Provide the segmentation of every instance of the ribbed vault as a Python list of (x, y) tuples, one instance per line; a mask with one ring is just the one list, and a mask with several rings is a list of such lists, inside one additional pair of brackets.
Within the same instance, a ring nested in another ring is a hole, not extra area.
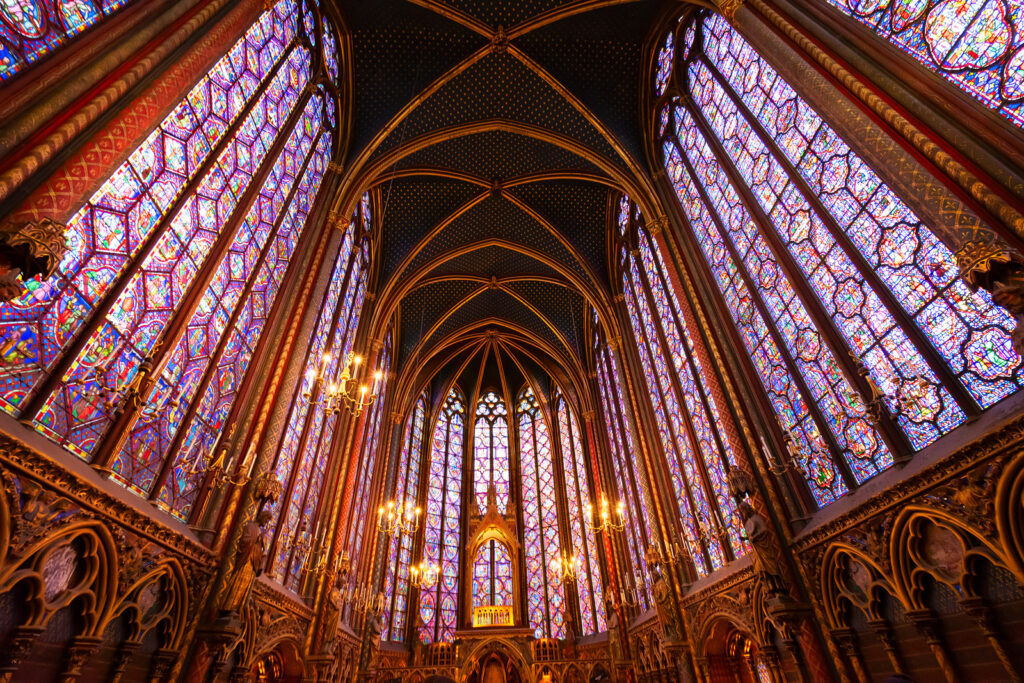
[(461, 375), (470, 357), (488, 355), (494, 364), (502, 357), (507, 374), (560, 375), (579, 373), (589, 336), (585, 328), (594, 308), (609, 327), (614, 285), (610, 280), (608, 231), (616, 198), (624, 191), (649, 205), (653, 196), (642, 159), (641, 91), (650, 32), (668, 3), (661, 0), (500, 0), (382, 0), (372, 3), (337, 0), (347, 29), (355, 91), (373, 94), (352, 102), (351, 133), (341, 203), (371, 189), (379, 218), (376, 301), (368, 333), (379, 340), (392, 320), (397, 320), (396, 366), (408, 397), (429, 384), (438, 392)]

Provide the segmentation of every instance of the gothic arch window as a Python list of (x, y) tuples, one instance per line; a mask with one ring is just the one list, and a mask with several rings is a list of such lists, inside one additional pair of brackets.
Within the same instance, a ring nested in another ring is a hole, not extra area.
[(829, 0), (830, 4), (863, 24), (907, 54), (1019, 126), (1024, 127), (1024, 5), (1014, 0), (922, 0), (912, 3), (895, 1)]
[(652, 604), (648, 586), (645, 550), (651, 542), (650, 529), (650, 517), (637, 464), (633, 456), (637, 451), (634, 446), (633, 438), (624, 403), (626, 395), (621, 391), (612, 356), (607, 344), (601, 339), (596, 311), (592, 320), (594, 332), (593, 350), (602, 411), (611, 454), (611, 460), (619, 501), (625, 503), (626, 516), (625, 541), (628, 558), (628, 566), (623, 577), (624, 589), (630, 591), (640, 610), (648, 610)]
[(480, 544), (473, 562), (473, 582), (472, 587), (473, 607), (490, 606), (511, 606), (513, 599), (513, 568), (511, 551), (505, 543), (495, 540), (489, 540)]
[(127, 4), (129, 0), (0, 0), (0, 78), (5, 81), (67, 42), (86, 29), (100, 22)]
[(538, 638), (565, 638), (565, 599), (561, 573), (557, 564), (561, 556), (555, 480), (550, 436), (545, 417), (531, 388), (527, 387), (520, 393), (516, 411), (520, 449), (523, 507), (524, 557), (526, 569), (526, 590), (529, 622)]
[(588, 481), (585, 453), (575, 416), (564, 396), (559, 395), (556, 399), (559, 441), (561, 449), (563, 478), (566, 486), (566, 503), (573, 554), (577, 556), (580, 569), (575, 582), (581, 620), (581, 635), (588, 635), (606, 630), (597, 539), (592, 529), (587, 526), (590, 520), (587, 510), (591, 508), (593, 499)]
[[(333, 98), (321, 86), (305, 88), (321, 79), (310, 67), (315, 61), (302, 38), (300, 3), (284, 0), (267, 10), (68, 222), (69, 249), (56, 274), (45, 282), (30, 282), (26, 294), (0, 307), (0, 405), (76, 455), (112, 469), (114, 479), (186, 521), (193, 510), (213, 450), (232, 419), (235, 398), (253, 356), (330, 161), (337, 124)], [(131, 405), (125, 398), (138, 381), (144, 389), (140, 406)]]
[[(1011, 346), (1012, 319), (983, 291), (971, 292), (959, 278), (954, 257), (921, 220), (722, 17), (698, 12), (679, 25), (659, 56), (659, 137), (668, 174), (703, 255), (776, 412), (780, 427), (796, 454), (815, 502), (821, 507), (893, 464), (895, 452), (918, 450), (1021, 387), (1021, 362)], [(692, 102), (678, 99), (677, 92), (692, 92)]]
[[(385, 581), (386, 608), (384, 612), (382, 634), (384, 639), (400, 642), (404, 641), (409, 603), (410, 581), (409, 569), (412, 565), (412, 534), (403, 534), (398, 538), (392, 538), (389, 547)], [(427, 409), (426, 396), (422, 395), (417, 401), (407, 423), (399, 458), (395, 491), (395, 503), (400, 508), (417, 502), (422, 454), (424, 448), (425, 424)]]
[(453, 387), (446, 398), (435, 425), (431, 445), (424, 529), (424, 560), (439, 567), (437, 586), (423, 592), (420, 597), (421, 638), (425, 643), (452, 642), (455, 633), (458, 598), (458, 575), (461, 545), (460, 533), (463, 442), (466, 419), (464, 401), (458, 389)]
[(719, 408), (709, 393), (702, 365), (695, 352), (692, 334), (668, 273), (657, 242), (644, 227), (637, 207), (625, 197), (620, 202), (619, 221), (623, 290), (644, 377), (675, 495), (689, 552), (699, 575), (706, 575), (745, 551), (738, 530), (741, 525), (734, 502), (727, 492), (726, 469), (734, 459), (728, 437), (722, 431), (722, 419)]
[(324, 384), (335, 380), (343, 370), (345, 360), (351, 353), (364, 295), (368, 270), (368, 246), (366, 238), (370, 223), (369, 196), (364, 196), (343, 236), (332, 272), (331, 281), (317, 318), (317, 322), (302, 366), (311, 368), (302, 378), (293, 397), (285, 432), (273, 465), (276, 477), (284, 486), (284, 493), (273, 509), (275, 534), (269, 571), (287, 585), (298, 585), (303, 559), (301, 551), (309, 546), (316, 506), (312, 502), (318, 499), (333, 447), (334, 428), (338, 415), (323, 404)]
[(476, 499), (481, 511), (486, 510), (488, 486), (493, 485), (496, 491), (497, 502), (499, 511), (504, 513), (509, 503), (509, 459), (510, 451), (507, 409), (504, 401), (496, 392), (490, 391), (480, 398), (477, 405), (474, 429), (474, 484)]

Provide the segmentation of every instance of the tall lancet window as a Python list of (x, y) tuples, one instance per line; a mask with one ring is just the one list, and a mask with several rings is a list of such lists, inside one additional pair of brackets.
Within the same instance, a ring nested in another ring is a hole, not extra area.
[(423, 622), (421, 638), (426, 643), (453, 641), (456, 625), (458, 594), (458, 576), (461, 544), (460, 531), (460, 515), (465, 411), (463, 398), (456, 388), (451, 388), (436, 422), (431, 443), (424, 537), (424, 560), (437, 566), (439, 570), (437, 585), (423, 592), (420, 597), (420, 616)]
[(643, 483), (636, 458), (636, 450), (625, 403), (626, 394), (621, 391), (611, 352), (600, 336), (596, 312), (593, 319), (595, 332), (593, 348), (601, 404), (615, 478), (615, 487), (608, 486), (607, 497), (612, 500), (614, 491), (618, 494), (618, 501), (624, 502), (627, 518), (624, 532), (629, 564), (622, 579), (621, 596), (635, 601), (641, 610), (646, 610), (653, 604), (649, 593), (645, 550), (651, 542), (649, 513)]
[[(490, 391), (481, 397), (477, 403), (473, 445), (474, 453), (473, 476), (476, 502), (481, 512), (486, 512), (488, 504), (488, 489), (493, 486), (499, 513), (506, 513), (509, 502), (509, 444), (508, 411), (504, 400), (496, 392)], [(483, 543), (479, 549), (473, 563), (473, 607), (499, 605), (512, 606), (512, 565), (509, 547), (498, 541), (490, 540)]]
[(563, 475), (566, 487), (566, 501), (572, 545), (572, 554), (576, 555), (579, 567), (576, 584), (581, 620), (581, 635), (587, 635), (606, 630), (603, 597), (597, 539), (592, 529), (587, 525), (590, 520), (586, 512), (592, 504), (591, 488), (588, 483), (586, 457), (575, 416), (564, 397), (560, 396), (556, 400), (559, 438), (561, 448)]
[(528, 617), (537, 637), (565, 638), (565, 603), (561, 572), (557, 563), (561, 556), (555, 482), (549, 430), (533, 390), (528, 387), (521, 392), (517, 405), (516, 416), (518, 424), (522, 478), (523, 502), (524, 556), (526, 568)]
[(1024, 4), (1014, 0), (919, 0), (915, 2), (901, 2), (897, 0), (828, 0), (832, 5), (874, 30), (878, 34), (909, 55), (1019, 126), (1024, 127)]
[(127, 4), (131, 0), (4, 0), (0, 5), (0, 79), (7, 79), (69, 41), (73, 37), (102, 20)]
[[(781, 431), (790, 441), (817, 505), (825, 505), (891, 465), (896, 451), (922, 448), (1021, 386), (1021, 363), (1011, 344), (1012, 319), (983, 291), (971, 292), (959, 277), (955, 258), (919, 218), (722, 17), (697, 13), (661, 54), (679, 90), (693, 94), (692, 104), (663, 96), (659, 126), (667, 170), (702, 252), (776, 412)], [(668, 77), (657, 89), (671, 94)]]
[(507, 410), (504, 400), (492, 390), (478, 400), (474, 430), (474, 486), (477, 504), (482, 512), (486, 510), (488, 487), (493, 485), (496, 492), (499, 512), (505, 512), (509, 502), (509, 436)]
[[(192, 511), (213, 449), (238, 414), (235, 402), (253, 356), (267, 343), (261, 335), (275, 306), (279, 289), (329, 163), (337, 121), (334, 100), (318, 83), (327, 76), (311, 70), (318, 63), (305, 37), (310, 9), (305, 3), (283, 0), (265, 13), (68, 221), (69, 251), (54, 276), (43, 282), (30, 282), (27, 294), (0, 306), (0, 405), (78, 456), (113, 470), (112, 478), (187, 521)], [(134, 387), (142, 391), (141, 401), (125, 400)]]
[[(741, 524), (732, 499), (727, 492), (726, 467), (734, 458), (719, 408), (709, 393), (701, 361), (696, 355), (687, 313), (680, 304), (657, 243), (643, 226), (638, 208), (624, 197), (620, 203), (619, 230), (622, 240), (623, 288), (626, 304), (668, 468), (689, 552), (699, 575), (705, 575), (743, 552), (743, 543), (738, 532)], [(636, 240), (636, 251), (629, 250), (629, 241)]]
[(303, 561), (302, 549), (309, 547), (312, 540), (312, 522), (329, 459), (333, 450), (333, 426), (337, 416), (323, 404), (323, 394), (343, 370), (344, 360), (351, 351), (361, 308), (368, 262), (368, 247), (366, 239), (370, 215), (368, 197), (364, 197), (354, 214), (339, 247), (327, 293), (323, 301), (303, 365), (311, 370), (302, 377), (293, 397), (285, 432), (273, 465), (276, 477), (284, 486), (284, 493), (274, 509), (276, 527), (275, 538), (271, 546), (269, 570), (272, 575), (291, 585), (297, 585)]
[[(405, 641), (410, 588), (409, 570), (412, 565), (412, 534), (403, 534), (398, 538), (392, 538), (389, 549), (384, 588), (386, 603), (383, 619), (382, 638), (398, 642)], [(417, 401), (406, 425), (396, 473), (395, 500), (397, 506), (404, 509), (405, 505), (416, 505), (424, 443), (427, 408), (426, 397), (422, 395)]]

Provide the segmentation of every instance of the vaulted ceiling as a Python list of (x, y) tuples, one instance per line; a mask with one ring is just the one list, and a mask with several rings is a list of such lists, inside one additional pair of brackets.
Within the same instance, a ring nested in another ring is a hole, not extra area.
[(652, 30), (660, 14), (676, 2), (653, 0), (337, 0), (345, 24), (352, 67), (352, 114), (346, 173), (349, 187), (374, 190), (382, 230), (378, 242), (377, 316), (384, 320), (397, 311), (396, 367), (417, 366), (420, 376), (451, 379), (463, 372), (465, 364), (500, 342), (512, 377), (533, 365), (570, 368), (584, 353), (589, 304), (611, 301), (608, 236), (615, 198), (637, 177), (645, 177), (640, 102)]

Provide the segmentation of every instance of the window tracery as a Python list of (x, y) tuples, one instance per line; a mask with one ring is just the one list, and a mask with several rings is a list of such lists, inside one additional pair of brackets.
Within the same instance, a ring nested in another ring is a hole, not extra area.
[(905, 53), (1017, 125), (1024, 127), (1024, 6), (1012, 0), (923, 0), (911, 3), (894, 0), (829, 0), (830, 4), (871, 29)]
[(557, 400), (558, 430), (561, 450), (563, 477), (565, 482), (566, 500), (572, 551), (579, 559), (580, 571), (575, 581), (581, 619), (581, 635), (587, 635), (607, 630), (604, 611), (604, 602), (597, 539), (595, 533), (588, 525), (590, 521), (586, 511), (593, 507), (591, 491), (588, 482), (585, 454), (575, 416), (564, 397), (559, 396)]
[(624, 402), (626, 396), (621, 392), (612, 357), (608, 347), (601, 339), (596, 313), (593, 318), (595, 333), (593, 347), (603, 419), (611, 452), (611, 462), (617, 488), (618, 499), (625, 503), (626, 520), (625, 531), (625, 544), (628, 556), (628, 566), (623, 579), (624, 587), (620, 590), (632, 592), (631, 597), (642, 611), (649, 609), (652, 604), (647, 577), (648, 573), (645, 551), (651, 542), (650, 529), (650, 516), (639, 473), (631, 455), (636, 452)]
[(538, 638), (565, 638), (565, 599), (561, 573), (556, 563), (561, 555), (555, 481), (549, 432), (545, 418), (532, 389), (527, 387), (520, 394), (516, 412), (519, 436), (523, 497), (524, 557), (527, 583), (526, 587), (529, 622)]
[(96, 24), (128, 4), (129, 0), (44, 0), (0, 0), (0, 79), (6, 80), (67, 42), (79, 33)]
[(493, 485), (496, 491), (498, 510), (502, 513), (506, 510), (509, 503), (509, 442), (507, 410), (504, 400), (492, 391), (481, 397), (477, 405), (474, 432), (474, 476), (476, 500), (481, 512), (487, 509), (488, 486)]
[(424, 528), (424, 560), (439, 567), (437, 586), (420, 594), (421, 640), (426, 643), (452, 642), (455, 630), (458, 599), (458, 578), (461, 544), (460, 534), (462, 469), (463, 463), (463, 433), (465, 426), (465, 408), (461, 393), (453, 387), (445, 400), (433, 431), (427, 488), (427, 499)]
[[(56, 275), (43, 282), (29, 281), (25, 295), (0, 307), (0, 406), (33, 424), (39, 431), (86, 460), (107, 448), (112, 478), (186, 521), (192, 512), (214, 449), (225, 433), (235, 401), (330, 161), (336, 120), (333, 100), (321, 87), (305, 88), (313, 80), (311, 55), (300, 39), (300, 3), (283, 0), (267, 10), (68, 222), (69, 250)], [(127, 398), (138, 384), (142, 391), (137, 403)], [(115, 435), (109, 428), (128, 410)], [(125, 3), (105, 3), (105, 12)]]
[(878, 425), (891, 418), (913, 451), (924, 447), (980, 410), (1020, 389), (1020, 360), (1011, 348), (1012, 319), (983, 292), (972, 293), (957, 277), (955, 258), (913, 212), (722, 17), (697, 14), (676, 30), (674, 74), (693, 95), (692, 103), (673, 98), (660, 108), (659, 131), (667, 172), (707, 262), (777, 414), (783, 432), (793, 443), (816, 504), (822, 506), (890, 466), (902, 443), (887, 441)]
[(728, 496), (725, 471), (733, 456), (728, 438), (722, 433), (720, 409), (709, 395), (702, 366), (694, 351), (692, 338), (668, 275), (657, 243), (642, 225), (638, 209), (626, 198), (622, 198), (619, 216), (620, 234), (636, 235), (636, 249), (631, 251), (622, 246), (623, 285), (627, 310), (638, 347), (639, 356), (676, 497), (688, 550), (699, 575), (705, 575), (746, 551), (739, 533), (741, 523), (733, 500)]

